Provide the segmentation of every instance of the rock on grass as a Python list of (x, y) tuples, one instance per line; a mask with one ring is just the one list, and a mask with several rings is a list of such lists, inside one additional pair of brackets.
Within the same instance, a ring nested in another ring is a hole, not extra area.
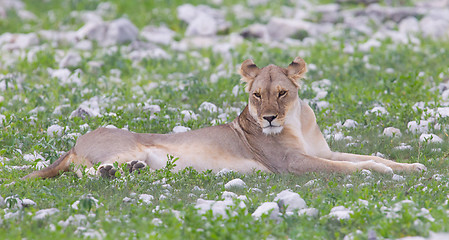
[(245, 188), (247, 187), (244, 181), (238, 178), (237, 178), (235, 179), (234, 179), (225, 184), (225, 189), (228, 190), (229, 190), (233, 188), (238, 188), (240, 189)]
[(328, 216), (331, 217), (333, 217), (339, 220), (347, 220), (350, 218), (350, 214), (353, 214), (353, 211), (349, 210), (351, 209), (346, 208), (343, 206), (337, 206), (333, 208), (332, 208)]
[(280, 213), (278, 204), (275, 202), (265, 202), (256, 209), (252, 215), (255, 219), (258, 219), (264, 215), (268, 215), (269, 213), (269, 217), (272, 219), (278, 219), (279, 217), (279, 213)]
[(47, 135), (49, 135), (51, 137), (56, 137), (54, 136), (61, 137), (63, 133), (64, 128), (56, 124), (54, 125), (50, 125), (52, 126), (48, 127), (47, 131)]
[[(199, 214), (204, 214), (208, 211), (211, 210), (214, 216), (222, 215), (225, 218), (229, 217), (228, 216), (227, 210), (228, 210), (234, 207), (235, 203), (232, 199), (227, 199), (223, 201), (206, 200), (202, 199), (198, 199), (196, 204), (195, 207), (197, 210)], [(246, 206), (241, 200), (237, 207), (241, 208), (245, 208)], [(237, 214), (235, 211), (229, 211), (230, 215), (233, 216)]]
[(278, 203), (281, 208), (285, 208), (286, 213), (287, 212), (291, 212), (296, 211), (300, 209), (306, 208), (307, 206), (306, 202), (302, 199), (298, 193), (293, 192), (290, 190), (285, 190), (276, 195), (274, 201)]
[(40, 220), (44, 219), (49, 216), (53, 215), (59, 212), (59, 210), (55, 208), (51, 208), (49, 209), (44, 209), (37, 211), (34, 217), (32, 218), (35, 220)]

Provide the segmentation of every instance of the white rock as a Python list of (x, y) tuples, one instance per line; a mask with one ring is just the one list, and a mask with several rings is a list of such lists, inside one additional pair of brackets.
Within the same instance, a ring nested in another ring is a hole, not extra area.
[(163, 222), (161, 219), (157, 218), (153, 218), (151, 222), (151, 223), (156, 226), (160, 226), (164, 223)]
[(343, 127), (349, 128), (353, 128), (357, 127), (358, 123), (355, 121), (351, 119), (348, 119), (344, 122)]
[(39, 39), (36, 33), (22, 34), (16, 34), (6, 33), (2, 35), (0, 35), (0, 48), (4, 50), (8, 50), (9, 51), (19, 49), (26, 49), (39, 44)]
[(430, 232), (430, 236), (429, 236), (428, 240), (444, 240), (449, 239), (449, 234), (448, 232), (444, 232), (438, 233)]
[(107, 46), (124, 43), (131, 42), (137, 39), (138, 33), (139, 32), (136, 26), (131, 22), (128, 19), (122, 18), (109, 22), (93, 21), (89, 22), (78, 30), (76, 34), (80, 40), (86, 38), (90, 40), (94, 40), (98, 42), (101, 46)]
[(420, 135), (419, 140), (421, 142), (425, 142), (438, 143), (442, 143), (443, 141), (440, 137), (434, 134), (424, 134), (424, 133)]
[(24, 9), (19, 9), (17, 12), (17, 16), (18, 14), (19, 18), (25, 21), (36, 20), (37, 18), (35, 14), (31, 12)]
[(390, 137), (397, 136), (401, 136), (402, 134), (400, 130), (401, 129), (399, 129), (392, 127), (388, 127), (384, 129), (383, 134), (384, 135)]
[(239, 178), (235, 178), (237, 179), (234, 179), (225, 184), (225, 189), (228, 190), (232, 189), (233, 188), (245, 188), (247, 187), (245, 182)]
[(314, 184), (315, 186), (316, 181), (317, 180), (313, 179), (304, 184), (304, 186), (309, 187), (313, 186)]
[(202, 111), (208, 111), (212, 113), (214, 113), (218, 111), (218, 107), (214, 104), (209, 102), (204, 102), (200, 105), (199, 110)]
[(24, 207), (35, 206), (36, 206), (36, 204), (33, 200), (29, 199), (26, 199), (26, 198), (22, 200), (22, 204)]
[(158, 105), (146, 105), (143, 107), (143, 111), (144, 110), (150, 111), (153, 115), (155, 113), (159, 113), (161, 110), (160, 106)]
[[(208, 200), (198, 199), (196, 204), (195, 207), (197, 210), (199, 214), (205, 214), (207, 211), (212, 210), (213, 215), (216, 216), (220, 215), (226, 218), (228, 217), (227, 209), (228, 210), (236, 205), (235, 204), (233, 200), (216, 201), (212, 200)], [(242, 202), (240, 202), (238, 206), (240, 208), (244, 208), (247, 206)], [(231, 216), (235, 216), (237, 214), (235, 211), (231, 211)]]
[(86, 215), (78, 214), (74, 214), (76, 215), (70, 216), (64, 221), (62, 221), (62, 220), (58, 222), (58, 225), (65, 228), (69, 226), (70, 225), (81, 226), (79, 225), (87, 223), (87, 219)]
[(270, 214), (269, 217), (273, 219), (278, 219), (279, 217), (279, 207), (277, 203), (275, 202), (265, 202), (257, 208), (252, 215), (255, 219), (258, 219), (263, 216), (261, 215), (266, 215)]
[(172, 131), (175, 133), (179, 133), (186, 132), (192, 130), (188, 127), (180, 126), (175, 126)]
[(202, 5), (194, 6), (190, 4), (183, 4), (177, 8), (178, 18), (188, 23), (189, 24), (186, 31), (186, 36), (211, 36), (215, 35), (217, 31), (223, 31), (229, 29), (230, 23), (226, 21), (225, 16), (225, 11), (217, 9), (212, 8), (206, 5)]
[(77, 42), (74, 47), (74, 48), (79, 50), (88, 51), (92, 50), (93, 46), (92, 41), (88, 40), (84, 40)]
[(0, 207), (3, 207), (5, 204), (4, 198), (0, 195)]
[(241, 195), (236, 198), (240, 200), (240, 201), (247, 202), (248, 200), (247, 196), (243, 195)]
[[(4, 199), (4, 201), (9, 209), (21, 209), (23, 207), (21, 199), (15, 196), (9, 196)], [(11, 205), (8, 205), (9, 204)]]
[(110, 22), (105, 38), (106, 45), (120, 44), (124, 43), (131, 42), (137, 39), (137, 38), (139, 31), (135, 25), (132, 22), (125, 18), (119, 18), (121, 19), (117, 19)]
[(271, 18), (267, 25), (267, 30), (271, 39), (274, 40), (279, 41), (291, 36), (301, 30), (307, 31), (311, 29), (312, 23), (299, 20), (290, 19), (274, 17), (272, 18)]
[(398, 29), (399, 27), (399, 32), (407, 34), (414, 33), (416, 33), (420, 31), (419, 27), (419, 23), (417, 19), (414, 17), (410, 17), (403, 19), (399, 24)]
[(49, 209), (44, 209), (37, 211), (34, 217), (33, 216), (33, 220), (40, 220), (44, 219), (49, 216), (53, 215), (59, 212), (59, 210), (55, 208), (51, 208)]
[(404, 143), (402, 143), (398, 146), (394, 147), (394, 149), (401, 150), (412, 150), (413, 148), (413, 147)]
[(238, 96), (239, 90), (239, 85), (235, 85), (237, 86), (234, 86), (232, 90), (232, 94), (236, 97)]
[(189, 110), (184, 110), (180, 112), (183, 117), (183, 121), (186, 122), (190, 120), (197, 120), (197, 116), (193, 111)]
[(76, 34), (79, 39), (83, 39), (86, 38), (90, 40), (94, 40), (101, 44), (105, 39), (106, 33), (108, 29), (108, 24), (104, 22), (98, 21), (91, 21), (86, 24), (77, 31)]
[(200, 13), (193, 21), (191, 21), (185, 32), (186, 36), (214, 36), (217, 32), (217, 23), (214, 18), (208, 15)]
[(365, 52), (369, 52), (371, 49), (380, 47), (382, 43), (375, 39), (369, 39), (368, 41), (364, 43), (359, 45), (358, 48), (360, 51)]
[(34, 151), (33, 153), (25, 154), (23, 156), (23, 160), (30, 162), (35, 162), (37, 160), (45, 160), (45, 158), (40, 154), (38, 152)]
[(395, 174), (393, 174), (392, 179), (392, 180), (397, 181), (404, 181), (405, 179), (403, 176)]
[(79, 209), (79, 205), (81, 201), (81, 200), (85, 201), (89, 201), (95, 205), (91, 207), (95, 208), (99, 208), (98, 207), (103, 205), (98, 203), (100, 202), (91, 195), (92, 194), (88, 194), (80, 197), (80, 200), (76, 200), (71, 206), (72, 209), (78, 210)]
[(380, 107), (376, 106), (377, 107), (374, 107), (370, 110), (366, 111), (365, 114), (373, 113), (377, 115), (377, 116), (381, 115), (385, 115), (389, 113), (388, 112), (384, 107)]
[(298, 215), (306, 215), (311, 217), (315, 217), (318, 216), (318, 212), (319, 213), (317, 209), (315, 208), (303, 208), (305, 209), (301, 209), (298, 211)]
[(62, 136), (64, 129), (64, 128), (56, 124), (49, 126), (47, 130), (47, 135), (49, 135), (51, 137), (56, 137), (54, 136), (60, 137)]
[(271, 38), (266, 25), (264, 25), (256, 23), (249, 26), (242, 31), (241, 34), (244, 38), (255, 38), (259, 39), (264, 42), (269, 42)]
[(141, 194), (140, 193), (139, 198), (142, 202), (143, 203), (148, 205), (153, 203), (151, 201), (155, 198), (151, 195), (147, 194)]
[(3, 126), (3, 122), (6, 121), (6, 116), (1, 114), (0, 115), (0, 126)]
[(143, 37), (150, 42), (152, 42), (160, 44), (169, 45), (173, 40), (174, 35), (175, 37), (175, 32), (168, 28), (164, 26), (159, 27), (147, 26), (140, 33), (142, 37)]
[(343, 133), (342, 132), (338, 132), (336, 133), (331, 136), (335, 141), (339, 141), (344, 139), (345, 137)]
[(222, 169), (218, 172), (216, 174), (217, 177), (220, 177), (225, 175), (229, 173), (231, 173), (234, 171), (226, 168), (224, 168)]
[(232, 199), (231, 200), (238, 197), (238, 195), (232, 192), (226, 191), (225, 190), (222, 194), (222, 198), (226, 199), (224, 200), (228, 200)]
[(344, 207), (345, 206), (337, 206), (333, 208), (332, 208), (329, 214), (330, 217), (334, 217), (338, 219), (339, 220), (346, 220), (350, 218), (350, 214), (353, 214), (353, 211)]
[(65, 68), (59, 69), (55, 69), (48, 68), (47, 71), (49, 74), (51, 78), (57, 78), (61, 81), (66, 81), (69, 77), (71, 75), (71, 71), (70, 70)]
[(82, 60), (81, 56), (78, 53), (70, 51), (71, 52), (68, 52), (66, 56), (60, 61), (59, 66), (61, 68), (71, 67), (75, 67), (79, 66)]
[(444, 117), (449, 117), (449, 107), (439, 107), (438, 109), (437, 107), (436, 113), (437, 113), (439, 117), (443, 118)]
[(293, 192), (290, 190), (285, 190), (276, 195), (275, 200), (273, 201), (278, 202), (279, 206), (286, 208), (286, 212), (291, 212), (296, 211), (300, 209), (306, 208), (307, 206), (306, 202), (302, 199), (298, 193)]
[(430, 122), (425, 120), (421, 120), (419, 123), (419, 124), (415, 121), (410, 121), (407, 125), (408, 131), (412, 132), (413, 133), (424, 133), (428, 132), (429, 128), (429, 124)]
[(196, 16), (197, 12), (196, 13), (196, 9), (193, 5), (189, 4), (184, 4), (177, 7), (177, 13), (178, 19), (182, 20), (188, 23), (192, 21)]
[(419, 25), (420, 28), (424, 36), (428, 37), (439, 38), (447, 38), (449, 35), (448, 28), (449, 30), (449, 22), (446, 20), (442, 18), (431, 16), (425, 16), (420, 20)]

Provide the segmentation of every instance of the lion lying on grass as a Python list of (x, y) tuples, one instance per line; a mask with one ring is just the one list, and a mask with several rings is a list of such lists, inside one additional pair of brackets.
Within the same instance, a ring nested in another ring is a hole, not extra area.
[(268, 172), (301, 174), (308, 172), (337, 172), (350, 173), (364, 168), (384, 173), (392, 173), (392, 171), (421, 171), (426, 169), (424, 165), (417, 163), (399, 163), (379, 157), (336, 152), (331, 151), (318, 126), (312, 109), (298, 97), (299, 81), (307, 71), (305, 60), (298, 57), (287, 68), (271, 65), (259, 69), (250, 59), (242, 63), (240, 71), (243, 80), (247, 83), (246, 90), (249, 94), (248, 104), (240, 115), (231, 123), (175, 134), (157, 134), (135, 133), (119, 129), (100, 128), (79, 137), (74, 147), (47, 168), (31, 173), (23, 178), (46, 178), (56, 176), (62, 172), (69, 171), (72, 164), (76, 166), (75, 170), (80, 177), (83, 173), (79, 165), (91, 170), (99, 165), (96, 174), (103, 176), (113, 176), (117, 170), (113, 167), (113, 163), (123, 164), (127, 163), (131, 171), (146, 167), (153, 169), (163, 168), (166, 164), (168, 155), (179, 157), (175, 171), (189, 166), (199, 171), (210, 169), (217, 171), (225, 168), (244, 173), (259, 170)]

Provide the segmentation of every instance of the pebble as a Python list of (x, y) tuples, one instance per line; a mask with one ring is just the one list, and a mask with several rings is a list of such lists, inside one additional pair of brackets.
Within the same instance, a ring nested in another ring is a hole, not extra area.
[(301, 209), (298, 211), (298, 215), (300, 215), (298, 216), (305, 215), (312, 217), (317, 217), (319, 212), (316, 208), (303, 208), (305, 209)]
[(218, 112), (218, 108), (215, 104), (208, 102), (205, 102), (201, 103), (201, 104), (199, 108), (200, 111), (207, 111), (211, 113), (215, 113)]
[(353, 211), (349, 210), (351, 209), (346, 208), (343, 206), (337, 206), (332, 208), (328, 216), (331, 217), (337, 218), (339, 220), (347, 220), (350, 218), (350, 214), (353, 214)]
[[(195, 206), (199, 214), (205, 214), (207, 211), (212, 210), (213, 215), (216, 216), (220, 215), (227, 219), (228, 215), (227, 211), (229, 211), (231, 216), (234, 216), (238, 213), (234, 210), (230, 210), (236, 205), (232, 199), (227, 199), (223, 201), (206, 200), (199, 198)], [(241, 200), (238, 204), (238, 208), (246, 208), (246, 206)]]
[(47, 209), (43, 209), (36, 212), (34, 218), (33, 216), (33, 220), (42, 220), (48, 217), (49, 216), (53, 215), (59, 212), (60, 212), (59, 209), (54, 208), (51, 208)]
[(238, 188), (240, 189), (245, 188), (247, 187), (246, 183), (242, 180), (238, 178), (234, 179), (230, 181), (224, 185), (226, 190), (229, 190), (234, 188)]
[(47, 128), (47, 135), (51, 137), (61, 137), (63, 133), (64, 129), (64, 128), (56, 124), (52, 125)]
[(140, 33), (140, 35), (148, 41), (151, 42), (159, 44), (168, 45), (172, 43), (173, 39), (173, 38), (176, 34), (174, 31), (164, 26), (157, 27), (151, 26), (146, 26)]
[(191, 128), (182, 126), (175, 126), (172, 131), (174, 132), (172, 133), (181, 133), (186, 132), (191, 130)]
[(348, 128), (353, 128), (357, 127), (358, 123), (355, 121), (351, 119), (347, 119), (342, 126)]
[(71, 51), (69, 52), (68, 52), (66, 56), (60, 61), (59, 66), (61, 68), (71, 67), (75, 67), (79, 66), (82, 60), (81, 56), (78, 53)]
[(307, 207), (307, 205), (305, 201), (301, 198), (299, 194), (294, 192), (290, 190), (285, 190), (276, 195), (274, 201), (279, 203), (279, 207), (284, 208), (286, 212), (291, 212), (299, 210)]
[(384, 129), (383, 134), (384, 135), (389, 137), (393, 137), (396, 136), (394, 137), (402, 136), (402, 134), (400, 130), (401, 129), (399, 129), (392, 127), (388, 127)]
[(280, 213), (278, 204), (275, 202), (264, 202), (256, 209), (252, 215), (255, 219), (258, 219), (262, 217), (262, 215), (266, 215), (270, 214), (269, 217), (269, 218), (274, 219), (279, 219), (279, 215)]
[(440, 143), (444, 142), (443, 141), (440, 137), (434, 134), (424, 134), (424, 133), (420, 135), (419, 140), (421, 142)]
[(148, 205), (152, 204), (152, 200), (155, 198), (151, 195), (147, 194), (140, 194), (139, 196), (139, 200), (143, 201), (141, 202), (143, 203), (147, 205)]

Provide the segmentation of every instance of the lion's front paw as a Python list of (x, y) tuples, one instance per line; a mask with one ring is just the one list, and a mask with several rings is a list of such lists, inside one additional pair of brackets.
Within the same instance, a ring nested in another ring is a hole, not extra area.
[(427, 171), (427, 170), (426, 166), (420, 163), (412, 163), (414, 164), (410, 164), (412, 168), (412, 170), (418, 172)]

